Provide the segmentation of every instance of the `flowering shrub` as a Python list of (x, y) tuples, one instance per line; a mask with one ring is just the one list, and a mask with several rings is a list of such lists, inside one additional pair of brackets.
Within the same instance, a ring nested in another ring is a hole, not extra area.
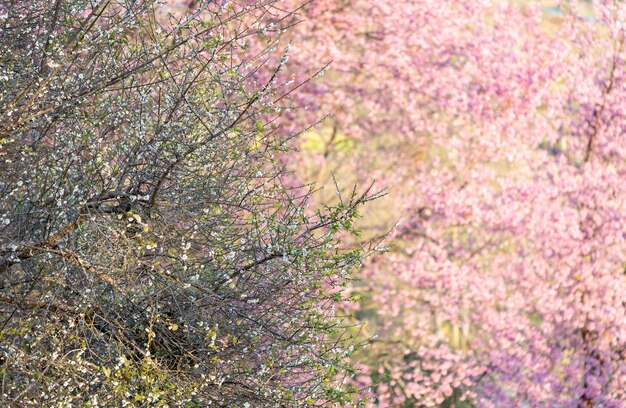
[[(277, 158), (289, 149), (289, 136), (276, 131), (275, 122), (284, 109), (286, 87), (275, 81), (286, 59), (278, 57), (267, 80), (261, 83), (252, 74), (266, 64), (274, 44), (294, 19), (290, 12), (278, 15), (273, 0), (232, 4), (203, 3), (199, 12), (166, 15), (149, 0), (104, 2), (31, 0), (0, 2), (0, 364), (2, 379), (0, 400), (3, 406), (274, 406), (323, 405), (350, 400), (350, 390), (343, 386), (350, 339), (334, 305), (343, 299), (341, 287), (364, 254), (360, 247), (345, 249), (340, 238), (356, 232), (352, 225), (360, 206), (373, 197), (367, 193), (343, 197), (338, 204), (316, 212), (306, 211), (310, 192), (286, 188), (284, 167)], [(267, 45), (255, 55), (247, 53), (245, 42), (248, 37), (262, 37)]]

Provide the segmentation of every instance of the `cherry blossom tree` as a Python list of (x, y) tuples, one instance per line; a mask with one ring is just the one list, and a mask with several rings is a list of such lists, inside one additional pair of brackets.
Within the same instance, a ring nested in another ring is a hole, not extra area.
[[(551, 18), (539, 8), (489, 0), (319, 1), (297, 10), (303, 21), (290, 32), (292, 68), (282, 74), (302, 85), (286, 118), (301, 123), (332, 115), (318, 130), (320, 138), (304, 142), (319, 169), (332, 161), (349, 164), (349, 176), (363, 178), (375, 175), (389, 183), (392, 194), (385, 211), (403, 219), (391, 238), (391, 254), (371, 260), (363, 270), (362, 280), (351, 288), (365, 297), (354, 317), (369, 322), (369, 334), (377, 336), (357, 360), (360, 365), (354, 385), (371, 388), (372, 406), (503, 406), (622, 407), (626, 383), (625, 234), (624, 147), (626, 96), (624, 81), (624, 2), (613, 0), (588, 2), (562, 1)], [(318, 72), (326, 75), (316, 81), (302, 81)]]
[[(276, 122), (284, 110), (290, 89), (276, 81), (286, 61), (284, 53), (272, 60), (273, 46), (293, 22), (293, 14), (278, 7), (273, 0), (250, 2), (201, 2), (192, 12), (167, 15), (151, 1), (0, 1), (0, 328), (1, 404), (7, 406), (180, 406), (325, 406), (350, 399), (350, 390), (343, 385), (351, 337), (335, 304), (346, 299), (341, 290), (353, 268), (361, 263), (365, 248), (342, 244), (343, 237), (356, 233), (353, 222), (361, 205), (373, 198), (369, 191), (339, 197), (339, 203), (309, 212), (310, 190), (285, 187), (289, 175), (280, 160), (295, 133), (280, 132)], [(266, 45), (251, 53), (246, 44), (249, 38), (261, 38)], [(255, 73), (271, 64), (271, 75), (262, 83)]]
[[(626, 105), (624, 32), (625, 6), (620, 1), (562, 2), (559, 17), (548, 23), (540, 8), (483, 1), (320, 1), (305, 9), (309, 22), (302, 26), (292, 57), (300, 68), (308, 60), (333, 60), (333, 68), (301, 98), (313, 110), (333, 112), (332, 135), (343, 132), (374, 152), (395, 200), (387, 205), (404, 219), (393, 234), (391, 255), (372, 260), (364, 269), (362, 282), (354, 288), (369, 299), (355, 315), (370, 322), (370, 333), (378, 336), (362, 354), (360, 384), (373, 387), (373, 406), (507, 406), (620, 407), (626, 400), (626, 317), (625, 232), (624, 147)], [(363, 175), (371, 175), (371, 161), (365, 167), (354, 166)]]

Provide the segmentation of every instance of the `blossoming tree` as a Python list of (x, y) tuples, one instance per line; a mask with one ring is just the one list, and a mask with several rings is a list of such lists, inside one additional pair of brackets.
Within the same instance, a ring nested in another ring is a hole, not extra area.
[(623, 1), (597, 1), (589, 11), (575, 2), (563, 2), (556, 24), (547, 24), (540, 8), (526, 8), (489, 1), (331, 1), (314, 3), (308, 10), (310, 21), (300, 35), (315, 45), (300, 47), (300, 62), (313, 50), (317, 60), (333, 59), (336, 68), (310, 91), (319, 107), (335, 113), (334, 121), (342, 132), (376, 146), (379, 161), (390, 166), (384, 177), (390, 184), (398, 216), (405, 218), (394, 233), (391, 255), (371, 261), (365, 269), (360, 290), (372, 300), (355, 313), (369, 321), (378, 337), (363, 354), (361, 384), (372, 386), (375, 406), (425, 406), (474, 404), (480, 406), (623, 406), (626, 396), (626, 274), (626, 208), (624, 140), (626, 106), (624, 28), (626, 10)]

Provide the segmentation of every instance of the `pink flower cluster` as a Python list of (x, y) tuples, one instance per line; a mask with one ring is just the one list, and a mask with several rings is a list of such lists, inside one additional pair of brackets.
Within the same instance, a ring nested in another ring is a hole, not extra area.
[[(626, 182), (626, 108), (624, 28), (626, 9), (623, 2), (595, 2), (593, 12), (584, 11), (574, 1), (562, 5), (562, 16), (549, 24), (540, 9), (464, 0), (338, 1), (313, 2), (299, 38), (310, 46), (294, 46), (294, 60), (333, 61), (333, 70), (306, 96), (323, 111), (331, 111), (342, 130), (365, 143), (393, 144), (379, 156), (393, 165), (386, 177), (404, 221), (394, 234), (392, 254), (374, 260), (364, 269), (363, 289), (373, 298), (376, 318), (370, 320), (379, 336), (361, 362), (369, 368), (355, 382), (373, 387), (375, 406), (462, 404), (465, 399), (481, 406), (624, 406), (626, 399)], [(418, 160), (405, 152), (418, 148), (424, 153)]]

